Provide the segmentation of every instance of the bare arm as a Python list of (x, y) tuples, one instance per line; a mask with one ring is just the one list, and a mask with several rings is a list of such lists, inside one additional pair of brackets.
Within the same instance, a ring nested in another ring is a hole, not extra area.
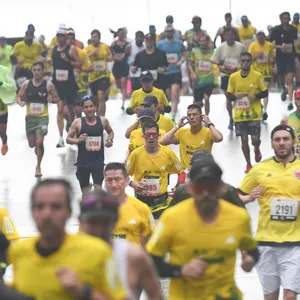
[(104, 118), (106, 117), (101, 117), (101, 121), (104, 129), (108, 135), (105, 145), (107, 147), (111, 147), (113, 145), (114, 133), (114, 132), (109, 123), (108, 119)]
[(166, 146), (171, 144), (175, 144), (175, 145), (179, 144), (179, 142), (175, 135), (176, 131), (177, 133), (178, 128), (176, 127), (175, 127), (172, 129), (162, 137), (161, 142), (160, 140), (161, 145), (165, 145)]
[(71, 63), (71, 65), (76, 68), (79, 68), (80, 69), (82, 65), (81, 61), (75, 46), (71, 46), (69, 52), (70, 57), (74, 60), (69, 62)]
[(51, 81), (47, 81), (47, 85), (48, 93), (49, 93), (51, 97), (51, 101), (49, 102), (56, 103), (60, 101), (58, 100), (60, 100), (55, 87), (54, 85)]
[(138, 128), (139, 124), (138, 120), (136, 120), (135, 123), (134, 123), (126, 129), (125, 136), (128, 140), (130, 137), (131, 132), (136, 129)]
[(72, 144), (70, 145), (77, 144), (78, 144), (86, 140), (87, 138), (87, 134), (83, 134), (78, 138), (74, 138), (75, 134), (79, 132), (81, 127), (81, 120), (79, 119), (75, 119), (72, 124), (67, 136), (66, 140), (67, 144)]
[(26, 96), (25, 94), (28, 86), (29, 80), (26, 80), (22, 85), (20, 90), (19, 91), (17, 98), (17, 102), (22, 108), (26, 103)]

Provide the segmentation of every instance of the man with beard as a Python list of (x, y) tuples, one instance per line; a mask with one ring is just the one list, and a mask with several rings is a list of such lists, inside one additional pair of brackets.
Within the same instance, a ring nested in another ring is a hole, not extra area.
[(277, 125), (272, 131), (271, 136), (271, 142), (275, 155), (272, 157), (263, 161), (255, 166), (245, 177), (239, 187), (240, 191), (245, 194), (249, 194), (253, 188), (259, 186), (261, 190), (260, 195), (257, 197), (260, 208), (258, 226), (256, 234), (256, 239), (258, 243), (261, 256), (260, 262), (257, 265), (257, 270), (263, 290), (265, 300), (278, 300), (280, 287), (283, 287), (284, 299), (296, 300), (297, 296), (300, 292), (300, 238), (299, 234), (300, 222), (299, 202), (300, 196), (299, 184), (300, 176), (300, 161), (294, 154), (293, 147), (295, 139), (295, 134), (293, 128), (287, 125)]
[[(189, 188), (193, 197), (186, 200), (165, 211), (161, 217), (154, 233), (147, 244), (146, 248), (153, 258), (161, 277), (171, 277), (169, 299), (197, 299), (201, 300), (216, 299), (242, 299), (242, 295), (235, 283), (234, 276), (237, 249), (242, 250), (242, 269), (247, 272), (251, 271), (259, 256), (255, 241), (252, 237), (250, 229), (250, 219), (246, 210), (229, 203), (221, 198), (223, 188), (222, 171), (215, 162), (205, 166), (194, 163), (191, 169)], [(164, 257), (168, 252), (170, 256), (169, 263), (164, 262)]]

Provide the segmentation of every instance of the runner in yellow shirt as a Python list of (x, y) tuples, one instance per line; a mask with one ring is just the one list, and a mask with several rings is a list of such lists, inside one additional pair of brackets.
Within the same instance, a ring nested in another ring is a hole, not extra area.
[(110, 74), (107, 63), (112, 60), (112, 56), (110, 48), (107, 44), (101, 42), (101, 35), (100, 31), (95, 29), (91, 33), (91, 44), (86, 47), (85, 50), (90, 60), (93, 67), (93, 72), (89, 73), (88, 79), (93, 97), (97, 99), (98, 107), (98, 112), (100, 116), (105, 116), (106, 108), (106, 100), (108, 100), (108, 96), (110, 84)]
[(126, 110), (126, 114), (132, 115), (137, 112), (141, 109), (140, 104), (144, 101), (145, 97), (151, 95), (156, 97), (158, 101), (159, 107), (159, 111), (161, 112), (170, 113), (171, 111), (171, 107), (169, 103), (163, 90), (161, 90), (153, 86), (154, 81), (152, 75), (150, 71), (143, 71), (141, 74), (140, 79), (142, 87), (142, 88), (139, 89), (134, 91), (131, 96), (131, 101)]
[(175, 154), (169, 147), (161, 146), (158, 141), (159, 139), (159, 127), (155, 121), (149, 121), (144, 124), (142, 128), (145, 141), (145, 146), (139, 148), (132, 151), (126, 163), (128, 174), (134, 176), (134, 181), (131, 182), (130, 186), (135, 190), (137, 198), (149, 206), (155, 218), (158, 218), (164, 209), (168, 207), (171, 200), (167, 193), (168, 183), (168, 174), (178, 174), (178, 182), (184, 182), (186, 177), (179, 161)]
[[(180, 149), (180, 160), (182, 165), (184, 169), (189, 169), (193, 153), (200, 149), (203, 149), (211, 153), (213, 143), (220, 143), (223, 139), (221, 132), (216, 129), (214, 125), (207, 116), (202, 114), (202, 111), (199, 105), (195, 104), (190, 104), (187, 109), (187, 116), (181, 118), (177, 126), (170, 131), (162, 138), (161, 143), (163, 145), (168, 145), (172, 144), (179, 145)], [(182, 128), (189, 123), (190, 127)], [(203, 121), (207, 127), (201, 126)]]
[(289, 299), (296, 300), (297, 296), (300, 292), (300, 276), (299, 272), (300, 264), (300, 238), (299, 234), (300, 226), (300, 212), (299, 208), (300, 200), (300, 191), (299, 187), (300, 171), (300, 160), (295, 157), (293, 149), (295, 137), (294, 131), (290, 126), (284, 125), (278, 125), (271, 131), (271, 142), (274, 152), (274, 156), (267, 159), (254, 166), (252, 170), (247, 174), (239, 186), (239, 190), (244, 194), (250, 194), (253, 188), (258, 188), (257, 200), (260, 208), (256, 236), (259, 245), (260, 259), (256, 267), (259, 277), (265, 298), (263, 299), (279, 299), (279, 288), (283, 288), (284, 299)]
[[(256, 71), (261, 73), (265, 81), (266, 86), (268, 88), (272, 78), (272, 67), (274, 63), (275, 51), (274, 45), (266, 40), (266, 36), (263, 30), (259, 30), (256, 35), (258, 40), (250, 44), (249, 49), (249, 53), (251, 53), (253, 61), (252, 65), (252, 69)], [(265, 121), (268, 117), (267, 111), (268, 101), (268, 97), (265, 97), (263, 103), (264, 103), (263, 108), (262, 120)]]
[[(171, 277), (168, 300), (186, 299), (209, 300), (223, 299), (242, 300), (242, 294), (235, 283), (234, 272), (236, 261), (236, 252), (239, 248), (242, 252), (242, 261), (241, 268), (249, 273), (260, 256), (256, 248), (256, 243), (251, 234), (249, 216), (246, 210), (225, 201), (221, 198), (224, 185), (221, 178), (222, 172), (218, 165), (214, 162), (204, 165), (193, 164), (190, 173), (190, 190), (192, 194), (192, 198), (185, 200), (164, 212), (160, 219), (154, 233), (147, 244), (146, 249), (152, 256), (161, 277)], [(169, 263), (164, 262), (166, 254), (170, 254)]]
[(239, 38), (241, 43), (243, 43), (247, 50), (250, 45), (255, 39), (256, 28), (253, 27), (250, 23), (247, 16), (246, 17), (245, 15), (241, 17), (242, 25), (243, 26), (238, 27), (238, 32)]
[(263, 76), (258, 72), (251, 69), (252, 55), (248, 52), (243, 52), (241, 55), (241, 70), (234, 73), (230, 76), (228, 90), (228, 96), (230, 101), (234, 101), (234, 119), (236, 130), (236, 136), (241, 136), (242, 149), (246, 162), (247, 163), (245, 173), (248, 173), (252, 167), (250, 156), (250, 151), (248, 143), (248, 135), (250, 135), (252, 144), (254, 147), (255, 157), (255, 161), (258, 162), (263, 158), (259, 147), (261, 142), (260, 138), (261, 124), (260, 120), (262, 112), (261, 103), (261, 98), (264, 98), (268, 96), (268, 90), (265, 84)]

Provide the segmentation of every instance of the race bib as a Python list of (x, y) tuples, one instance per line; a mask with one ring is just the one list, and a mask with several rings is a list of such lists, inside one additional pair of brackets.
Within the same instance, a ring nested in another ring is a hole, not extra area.
[(295, 146), (295, 155), (298, 157), (300, 157), (300, 144), (295, 144), (294, 148)]
[(32, 115), (33, 116), (42, 114), (44, 111), (44, 104), (42, 103), (30, 103), (30, 115)]
[(252, 39), (246, 39), (246, 41), (245, 39), (243, 43), (246, 48), (248, 48), (252, 42)]
[(28, 79), (25, 77), (21, 77), (16, 80), (16, 81), (19, 88), (21, 88), (22, 84)]
[(56, 80), (62, 82), (67, 81), (68, 79), (68, 70), (61, 70), (57, 69), (56, 72)]
[(166, 53), (168, 63), (172, 64), (176, 64), (178, 60), (178, 55), (175, 53), (168, 53), (167, 55)]
[(270, 214), (271, 220), (280, 221), (296, 221), (298, 213), (298, 201), (294, 199), (286, 199), (272, 198), (271, 201), (271, 216)]
[(93, 64), (93, 68), (95, 72), (101, 72), (106, 70), (106, 65), (105, 61), (95, 61)]
[(250, 102), (248, 98), (246, 97), (241, 98), (243, 99), (237, 99), (235, 102), (235, 108), (241, 110), (245, 110), (250, 108)]
[(237, 68), (238, 64), (238, 63), (237, 59), (231, 58), (225, 58), (224, 63), (225, 70), (226, 69), (233, 70)]
[(286, 53), (292, 53), (293, 48), (293, 44), (281, 44), (287, 48), (281, 50), (283, 51), (281, 52)]
[(257, 63), (261, 64), (268, 63), (269, 59), (268, 61), (268, 54), (267, 53), (263, 53), (262, 57), (260, 57), (257, 59)]
[(155, 179), (157, 178), (153, 179), (143, 179), (142, 182), (144, 184), (144, 188), (142, 192), (142, 195), (147, 196), (159, 196), (160, 194), (160, 184), (159, 179)]
[(100, 136), (96, 136), (95, 138), (95, 136), (91, 137), (89, 136), (86, 141), (86, 150), (90, 152), (93, 152), (100, 151), (101, 147), (101, 138)]
[(157, 70), (150, 70), (151, 73), (153, 77), (154, 81), (156, 81), (158, 76)]
[(200, 72), (209, 72), (211, 69), (211, 63), (209, 61), (205, 61), (199, 60), (198, 63), (198, 68)]

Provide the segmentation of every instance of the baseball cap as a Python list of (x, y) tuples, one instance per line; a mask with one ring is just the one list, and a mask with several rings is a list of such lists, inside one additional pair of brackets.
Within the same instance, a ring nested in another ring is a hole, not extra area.
[(194, 16), (192, 19), (192, 23), (197, 22), (202, 22), (202, 21), (201, 17), (197, 16)]
[(66, 31), (67, 28), (65, 24), (61, 23), (60, 25), (59, 23), (59, 29), (65, 29)]
[(244, 14), (241, 18), (241, 21), (248, 21), (248, 17), (245, 15)]
[(1, 35), (0, 40), (6, 40), (6, 37), (2, 36)]
[(150, 106), (154, 104), (156, 105), (158, 104), (158, 100), (157, 97), (150, 95), (148, 96), (146, 96), (141, 104), (141, 106)]
[(213, 161), (211, 162), (206, 162), (205, 164), (202, 162), (195, 162), (191, 167), (190, 171), (189, 176), (191, 183), (197, 184), (202, 183), (216, 183), (221, 182), (222, 173), (223, 173), (221, 169), (218, 165), (218, 164)]
[(174, 31), (174, 27), (170, 24), (165, 27), (165, 31)]
[(295, 19), (299, 19), (300, 17), (299, 13), (295, 13), (293, 16), (294, 21)]
[(117, 220), (118, 216), (118, 212), (119, 204), (117, 200), (113, 196), (102, 190), (98, 190), (91, 192), (84, 195), (82, 200), (80, 204), (80, 219), (84, 220), (88, 220), (93, 219), (98, 217), (100, 218), (104, 218), (108, 219)]
[(33, 24), (29, 24), (27, 28), (27, 30), (31, 31), (35, 31), (35, 28)]
[(140, 80), (148, 79), (149, 80), (153, 80), (153, 77), (151, 72), (149, 71), (143, 71), (140, 76)]
[(75, 32), (73, 28), (68, 28), (67, 30), (67, 34), (70, 35), (74, 35), (75, 37)]
[(174, 19), (172, 15), (168, 15), (166, 18), (166, 22), (174, 22)]
[(156, 31), (156, 29), (155, 25), (150, 25), (149, 28), (150, 33), (152, 31)]
[(141, 109), (138, 113), (138, 120), (141, 120), (143, 118), (149, 118), (154, 119), (154, 113), (152, 109), (150, 108), (145, 108)]
[(201, 149), (193, 153), (191, 160), (191, 165), (198, 164), (198, 165), (202, 164), (204, 166), (213, 162), (214, 162), (214, 160), (213, 155), (209, 152), (205, 150)]
[(56, 36), (59, 35), (67, 35), (67, 31), (64, 29), (60, 29), (56, 32)]
[(300, 89), (297, 89), (294, 93), (294, 98), (297, 99), (295, 98), (300, 98)]

